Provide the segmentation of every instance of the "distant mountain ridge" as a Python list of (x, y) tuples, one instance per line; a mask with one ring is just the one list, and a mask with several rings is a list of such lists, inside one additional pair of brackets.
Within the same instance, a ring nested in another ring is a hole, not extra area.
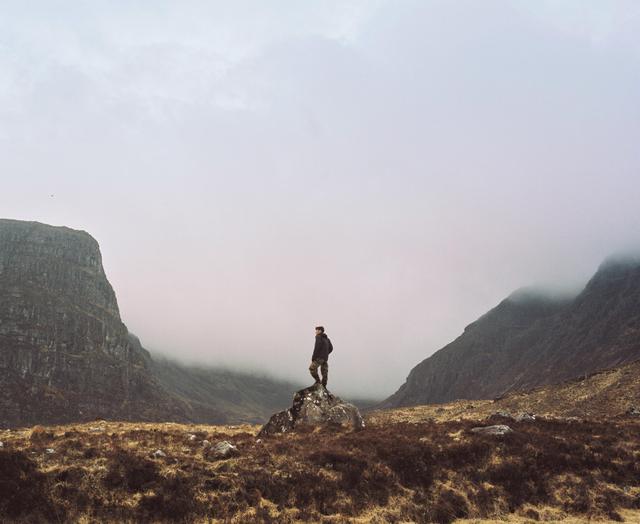
[(183, 365), (152, 357), (128, 330), (120, 317), (116, 296), (104, 272), (98, 243), (86, 232), (32, 222), (0, 219), (0, 391), (0, 426), (51, 424), (102, 418), (109, 419), (216, 423), (265, 421), (273, 411), (286, 407), (298, 385), (239, 373)]
[(186, 413), (188, 420), (203, 422), (261, 423), (269, 418), (272, 412), (290, 404), (293, 394), (300, 386), (294, 383), (248, 373), (197, 365), (186, 365), (164, 357), (152, 355), (151, 367), (153, 374), (166, 390), (170, 391), (172, 395), (184, 401), (188, 406)]
[(516, 292), (467, 327), (461, 336), (413, 368), (404, 385), (381, 405), (391, 407), (448, 402), (461, 398), (472, 399), (492, 398), (513, 391), (525, 390), (538, 386), (557, 383), (600, 370), (631, 362), (640, 358), (640, 259), (636, 256), (615, 256), (605, 260), (583, 290), (573, 299), (550, 298), (529, 290)]

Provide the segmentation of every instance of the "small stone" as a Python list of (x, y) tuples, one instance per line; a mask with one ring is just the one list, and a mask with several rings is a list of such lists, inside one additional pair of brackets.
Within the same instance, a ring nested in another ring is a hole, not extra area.
[(205, 439), (205, 440), (202, 441), (203, 448), (204, 447), (209, 447), (211, 445), (210, 441), (209, 441)]
[[(258, 438), (256, 441), (256, 443), (260, 444), (261, 442), (262, 444), (262, 439)], [(0, 447), (2, 447), (2, 443), (0, 441)]]
[(536, 420), (536, 419), (535, 415), (528, 413), (520, 413), (515, 417), (515, 421), (520, 422), (532, 422)]
[(195, 434), (190, 434), (189, 437), (189, 441), (193, 442), (193, 440), (194, 442), (197, 438)]
[(162, 458), (166, 457), (166, 454), (161, 450), (159, 449), (154, 452), (153, 453), (153, 457), (156, 458)]
[(56, 451), (52, 448), (46, 448), (45, 451), (46, 454), (54, 454), (55, 452)]
[(3, 448), (4, 446), (4, 444), (1, 440), (0, 442), (0, 448)]
[(639, 408), (635, 406), (630, 406), (626, 412), (627, 415), (632, 416), (640, 416), (640, 408)]
[(470, 430), (474, 433), (492, 435), (496, 435), (500, 436), (514, 431), (508, 426), (506, 425), (493, 425), (491, 426), (479, 427), (475, 427)]

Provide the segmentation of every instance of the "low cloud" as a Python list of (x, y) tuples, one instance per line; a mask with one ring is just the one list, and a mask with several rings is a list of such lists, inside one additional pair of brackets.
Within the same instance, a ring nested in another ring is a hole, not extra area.
[(0, 153), (3, 190), (0, 196), (1, 215), (85, 229), (100, 241), (107, 273), (118, 295), (123, 319), (147, 347), (189, 360), (258, 370), (304, 382), (313, 345), (313, 326), (323, 323), (336, 348), (331, 360), (331, 383), (348, 394), (386, 396), (401, 384), (412, 366), (460, 334), (465, 326), (516, 289), (530, 285), (579, 289), (608, 254), (640, 244), (639, 185), (640, 95), (640, 23), (633, 3), (578, 2), (558, 12), (550, 2), (447, 2), (247, 3), (155, 3), (114, 6), (4, 3), (0, 17)]

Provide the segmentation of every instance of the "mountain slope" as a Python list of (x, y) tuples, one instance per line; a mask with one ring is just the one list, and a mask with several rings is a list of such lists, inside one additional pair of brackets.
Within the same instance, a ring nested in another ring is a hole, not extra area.
[[(115, 293), (105, 275), (98, 243), (86, 232), (32, 222), (0, 220), (0, 390), (0, 426), (71, 422), (101, 418), (107, 419), (220, 423), (264, 420), (275, 410), (285, 408), (297, 386), (260, 379), (248, 375), (155, 362), (136, 337), (130, 334), (120, 317)], [(274, 392), (270, 395), (265, 393), (266, 388)]]
[(515, 293), (468, 327), (460, 337), (413, 368), (403, 386), (383, 403), (384, 407), (404, 406), (452, 401), (457, 398), (477, 399), (495, 397), (512, 390), (521, 390), (545, 384), (553, 384), (601, 369), (612, 367), (640, 358), (640, 261), (636, 258), (611, 258), (604, 262), (580, 294), (572, 300), (556, 300), (528, 291)]
[(281, 410), (290, 404), (293, 394), (300, 385), (251, 374), (200, 366), (189, 366), (154, 355), (152, 362), (152, 368), (154, 375), (166, 390), (188, 404), (187, 416), (190, 420), (212, 422), (212, 421), (240, 423), (257, 423), (267, 421), (273, 412)]
[(514, 416), (521, 413), (532, 413), (538, 417), (553, 418), (575, 418), (601, 421), (620, 418), (637, 420), (640, 415), (640, 359), (629, 364), (597, 372), (557, 384), (541, 386), (525, 391), (514, 391), (494, 400), (458, 400), (443, 404), (430, 404), (396, 408), (371, 412), (368, 416), (370, 422), (380, 424), (402, 422), (417, 422), (431, 419), (438, 422), (466, 419), (477, 420), (486, 419), (497, 413), (508, 413)]

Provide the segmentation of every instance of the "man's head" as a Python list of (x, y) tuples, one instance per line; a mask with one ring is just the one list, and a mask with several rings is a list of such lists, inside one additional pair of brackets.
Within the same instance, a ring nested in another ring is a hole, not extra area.
[(320, 335), (324, 333), (324, 327), (322, 326), (316, 326), (315, 329), (316, 336)]

